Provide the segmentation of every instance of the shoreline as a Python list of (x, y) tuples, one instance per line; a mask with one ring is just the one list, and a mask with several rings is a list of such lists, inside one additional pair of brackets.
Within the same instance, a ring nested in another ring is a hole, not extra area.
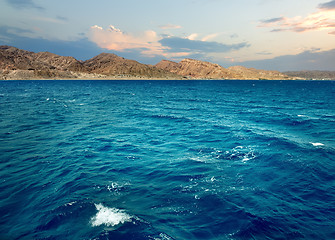
[(314, 82), (320, 81), (318, 82), (327, 81), (335, 81), (335, 79), (181, 79), (153, 78), (145, 78), (141, 77), (143, 78), (46, 78), (16, 79), (1, 79), (0, 82), (3, 81), (57, 81), (316, 81)]

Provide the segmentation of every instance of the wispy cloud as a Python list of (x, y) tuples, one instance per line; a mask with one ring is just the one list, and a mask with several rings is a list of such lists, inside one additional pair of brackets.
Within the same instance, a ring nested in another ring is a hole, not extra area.
[(63, 18), (56, 17), (58, 18), (56, 18), (46, 17), (35, 16), (30, 19), (37, 21), (52, 23), (63, 24), (67, 23), (65, 22), (67, 21)]
[(282, 16), (282, 17), (268, 19), (260, 21), (259, 27), (272, 28), (271, 32), (279, 32), (288, 31), (300, 33), (310, 31), (331, 30), (329, 31), (335, 30), (335, 0), (330, 2), (324, 3), (319, 5), (317, 11), (308, 15), (309, 16), (303, 17), (298, 16), (291, 18)]
[(261, 51), (263, 52), (258, 52), (255, 54), (260, 55), (272, 55), (272, 53), (267, 51)]
[(335, 48), (327, 51), (319, 51), (319, 48), (311, 48), (313, 49), (306, 50), (298, 54), (294, 55), (286, 55), (280, 56), (270, 59), (263, 60), (249, 61), (243, 62), (244, 66), (262, 69), (273, 70), (285, 71), (310, 70), (325, 70), (334, 69), (335, 55)]
[(321, 3), (318, 7), (318, 8), (326, 10), (331, 10), (335, 9), (335, 0), (332, 1), (324, 3)]
[(34, 3), (33, 0), (6, 0), (7, 3), (11, 6), (18, 9), (35, 8), (35, 9), (44, 10), (44, 8)]
[(236, 44), (225, 44), (217, 42), (212, 42), (195, 40), (191, 40), (187, 38), (174, 37), (171, 37), (167, 38), (163, 38), (163, 39), (159, 41), (163, 46), (168, 47), (170, 52), (176, 51), (177, 52), (192, 52), (203, 53), (224, 52), (228, 52), (234, 50), (238, 50), (242, 48), (248, 47), (249, 45), (248, 43), (244, 42)]
[(207, 41), (212, 39), (215, 38), (221, 34), (219, 33), (213, 33), (215, 34), (211, 34), (206, 36), (202, 38), (202, 41)]
[(165, 30), (168, 29), (180, 29), (183, 27), (179, 25), (169, 24), (165, 24), (167, 25), (162, 25), (158, 27)]
[(282, 17), (277, 17), (279, 18), (274, 18), (263, 20), (261, 20), (261, 23), (265, 25), (267, 24), (271, 24), (283, 21), (285, 19)]

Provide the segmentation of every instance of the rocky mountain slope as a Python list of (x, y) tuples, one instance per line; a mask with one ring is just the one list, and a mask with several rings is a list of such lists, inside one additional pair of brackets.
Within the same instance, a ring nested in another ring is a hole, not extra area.
[(148, 65), (142, 64), (138, 62), (133, 60), (129, 60), (110, 53), (102, 53), (97, 56), (84, 62), (83, 61), (83, 66), (91, 73), (102, 74), (112, 76), (120, 76), (120, 77), (124, 76), (129, 77), (133, 76), (153, 78), (181, 78), (175, 74)]
[(114, 54), (107, 53), (103, 53), (93, 58), (83, 62), (79, 61), (72, 57), (66, 57), (47, 52), (36, 53), (23, 50), (8, 46), (0, 46), (0, 79), (85, 79), (109, 79), (122, 78), (139, 79), (143, 78), (148, 79), (180, 79), (183, 78), (173, 73), (131, 60), (125, 59)]
[(255, 79), (257, 80), (262, 79), (277, 80), (281, 80), (290, 79), (292, 78), (277, 71), (273, 71), (259, 70), (251, 68), (246, 68), (241, 66), (237, 66), (225, 68), (217, 64), (201, 61), (190, 59), (185, 59), (178, 63), (165, 60), (163, 60), (154, 66), (158, 68), (175, 73), (182, 76), (190, 78), (201, 79), (242, 79), (251, 80)]
[(211, 63), (197, 60), (189, 59), (185, 59), (178, 63), (175, 63), (170, 61), (164, 60), (155, 65), (158, 68), (175, 73), (182, 76), (195, 79), (230, 79), (233, 77), (228, 70), (216, 64)]
[(65, 57), (57, 55), (52, 53), (46, 52), (35, 53), (7, 46), (0, 46), (0, 69), (13, 70), (19, 69), (22, 70), (50, 70), (73, 71), (85, 71), (85, 69), (79, 61), (72, 57)]
[(178, 63), (170, 61), (163, 60), (154, 66), (143, 64), (133, 60), (126, 59), (110, 53), (103, 53), (88, 60), (84, 61), (79, 61), (72, 57), (66, 57), (47, 52), (35, 53), (8, 46), (0, 46), (0, 79), (242, 79), (263, 79), (276, 80), (293, 79), (286, 75), (276, 71), (270, 71), (260, 70), (238, 66), (225, 68), (217, 64), (191, 59), (184, 59)]

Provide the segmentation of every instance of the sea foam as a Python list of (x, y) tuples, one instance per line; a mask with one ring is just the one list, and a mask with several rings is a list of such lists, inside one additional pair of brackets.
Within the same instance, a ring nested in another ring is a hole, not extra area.
[(317, 143), (309, 142), (314, 146), (324, 146), (324, 144), (322, 143)]
[(102, 225), (111, 226), (115, 226), (119, 224), (122, 224), (126, 222), (131, 222), (132, 216), (129, 215), (122, 210), (121, 210), (114, 208), (110, 208), (106, 207), (101, 204), (95, 204), (96, 208), (98, 212), (95, 216), (91, 218), (91, 223), (93, 227), (94, 227)]

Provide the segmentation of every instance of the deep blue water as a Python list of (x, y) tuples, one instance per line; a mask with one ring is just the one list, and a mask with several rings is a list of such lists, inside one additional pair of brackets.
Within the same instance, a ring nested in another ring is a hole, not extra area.
[(335, 82), (328, 81), (0, 81), (0, 239), (217, 239), (335, 239)]

